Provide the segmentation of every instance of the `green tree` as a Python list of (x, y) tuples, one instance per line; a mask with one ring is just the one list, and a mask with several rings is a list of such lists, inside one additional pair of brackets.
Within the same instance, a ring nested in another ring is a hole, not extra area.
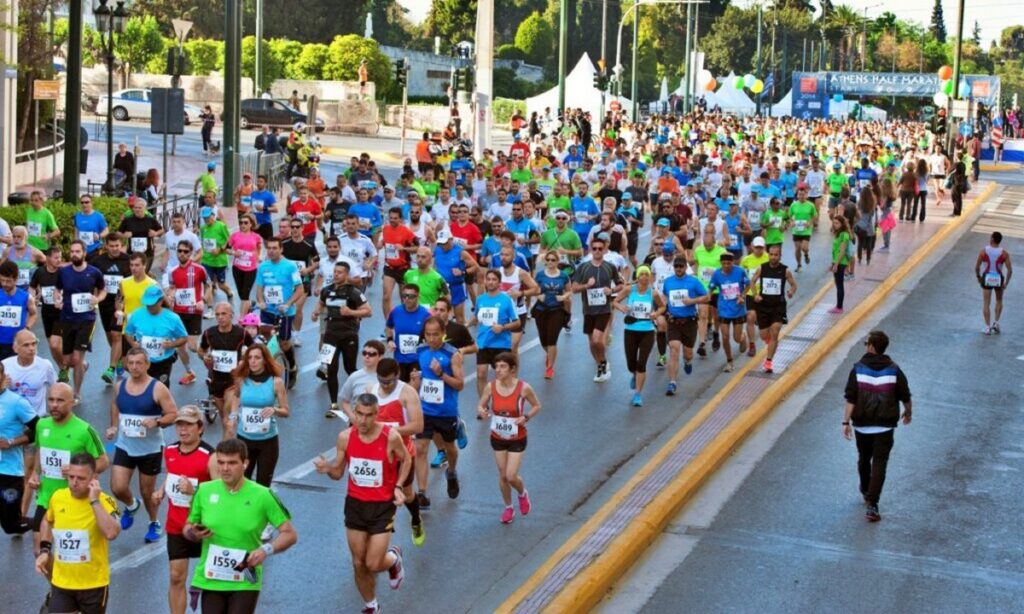
[(301, 53), (294, 65), (294, 69), (300, 79), (316, 80), (320, 80), (324, 79), (325, 67), (330, 59), (330, 48), (328, 45), (316, 43), (309, 43), (304, 46)]
[(519, 24), (515, 37), (515, 47), (522, 50), (526, 58), (530, 63), (538, 65), (542, 64), (545, 58), (551, 54), (554, 47), (554, 33), (549, 22), (544, 19), (539, 12), (534, 12)]
[(268, 41), (268, 47), (271, 53), (282, 66), (283, 74), (284, 78), (291, 79), (296, 79), (300, 78), (295, 71), (295, 66), (302, 51), (303, 45), (297, 41), (286, 39), (278, 38)]
[(940, 0), (935, 0), (931, 16), (930, 27), (930, 32), (937, 41), (945, 44), (947, 35), (946, 27), (944, 21), (944, 15), (942, 5)]
[(172, 19), (176, 18), (189, 20), (193, 22), (193, 26), (190, 32), (190, 37), (199, 38), (222, 38), (224, 34), (224, 0), (135, 0), (131, 6), (133, 14), (152, 16), (157, 22), (163, 35), (169, 37), (174, 37)]
[(715, 21), (709, 34), (701, 40), (700, 44), (705, 54), (705, 65), (714, 75), (724, 75), (731, 71), (741, 74), (754, 70), (754, 58), (756, 51), (757, 14), (756, 8), (741, 8), (730, 5), (725, 11), (723, 17)]
[(391, 80), (392, 65), (389, 59), (380, 50), (376, 41), (351, 34), (335, 37), (329, 47), (329, 54), (323, 70), (323, 78), (332, 80), (355, 81), (358, 76), (358, 68), (362, 59), (366, 59), (369, 78), (375, 85), (377, 91), (382, 93), (387, 90)]
[(526, 56), (524, 52), (513, 44), (503, 44), (498, 47), (495, 52), (495, 58), (500, 59), (517, 60), (524, 61), (526, 60)]
[(224, 42), (205, 39), (189, 39), (183, 45), (183, 49), (187, 57), (189, 74), (199, 76), (206, 76), (222, 68), (224, 64)]
[(857, 42), (862, 30), (863, 18), (856, 10), (846, 5), (837, 5), (823, 19), (822, 25), (830, 47), (830, 56), (828, 60), (828, 69), (833, 70), (852, 69), (854, 60), (857, 54)]
[(123, 33), (115, 39), (115, 54), (123, 63), (123, 72), (126, 83), (134, 68), (143, 68), (154, 57), (160, 54), (164, 48), (164, 42), (156, 19), (150, 15), (143, 17), (131, 17), (126, 21)]
[(439, 36), (442, 40), (442, 51), (445, 52), (444, 46), (446, 42), (448, 47), (463, 40), (474, 40), (477, 5), (476, 0), (434, 0), (426, 20), (426, 31), (429, 37)]
[(1003, 28), (1000, 37), (999, 45), (1008, 59), (1018, 59), (1024, 56), (1024, 26), (1018, 25)]
[[(271, 47), (269, 40), (264, 40), (261, 49), (262, 73), (262, 84), (265, 89), (269, 89), (273, 82), (285, 77), (285, 67), (280, 58)], [(241, 76), (255, 79), (256, 47), (256, 41), (255, 36), (247, 36), (242, 39), (241, 56)]]

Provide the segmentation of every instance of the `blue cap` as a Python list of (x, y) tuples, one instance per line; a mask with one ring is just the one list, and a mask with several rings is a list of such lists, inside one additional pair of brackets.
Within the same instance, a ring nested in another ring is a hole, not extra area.
[(658, 220), (657, 225), (658, 226), (670, 227), (671, 223), (669, 219), (663, 217)]
[(164, 299), (163, 292), (159, 286), (155, 285), (151, 285), (145, 290), (141, 299), (142, 306), (153, 306)]
[(216, 163), (214, 162), (208, 162), (207, 167), (207, 171), (211, 171), (216, 169)]
[(671, 254), (675, 252), (675, 247), (673, 242), (666, 242), (663, 246), (662, 250), (663, 254)]
[(204, 219), (215, 214), (211, 207), (202, 207), (200, 211), (200, 219)]
[(626, 201), (631, 201), (632, 197), (630, 193), (625, 191), (622, 195), (621, 200)]

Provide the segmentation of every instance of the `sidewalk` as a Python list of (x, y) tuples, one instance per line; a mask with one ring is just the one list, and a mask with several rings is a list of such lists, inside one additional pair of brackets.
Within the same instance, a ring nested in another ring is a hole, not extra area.
[[(891, 252), (875, 254), (871, 267), (857, 267), (857, 280), (846, 284), (846, 313), (839, 315), (827, 313), (835, 303), (835, 291), (830, 282), (821, 288), (807, 306), (784, 329), (774, 361), (775, 374), (760, 373), (763, 352), (748, 361), (720, 387), (718, 393), (636, 473), (590, 519), (520, 585), (498, 612), (585, 611), (592, 609), (635, 562), (668, 523), (734, 449), (755, 428), (814, 366), (873, 308), (995, 190), (995, 184), (983, 182), (975, 187), (963, 218), (949, 218), (949, 201), (941, 208), (929, 207), (931, 215), (924, 224), (900, 223), (894, 231)], [(816, 255), (816, 265), (821, 267), (821, 255)]]

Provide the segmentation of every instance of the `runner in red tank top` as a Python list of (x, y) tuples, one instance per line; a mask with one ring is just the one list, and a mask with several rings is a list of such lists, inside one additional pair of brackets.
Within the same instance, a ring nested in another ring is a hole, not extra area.
[(501, 518), (502, 523), (511, 523), (514, 517), (511, 496), (512, 487), (517, 491), (520, 513), (524, 516), (528, 514), (532, 506), (519, 470), (527, 442), (526, 423), (540, 411), (541, 405), (532, 387), (516, 377), (518, 362), (516, 355), (510, 352), (502, 352), (494, 358), (495, 380), (485, 389), (478, 406), (478, 413), (481, 419), (491, 415), (490, 432), (490, 441), (499, 473), (499, 485), (505, 506)]
[(201, 439), (204, 427), (201, 409), (194, 405), (185, 405), (178, 409), (175, 426), (179, 441), (164, 448), (163, 455), (167, 475), (163, 484), (153, 492), (153, 500), (158, 506), (165, 496), (168, 500), (166, 523), (167, 549), (170, 566), (170, 580), (168, 592), (169, 610), (172, 614), (185, 614), (187, 601), (186, 582), (190, 558), (200, 558), (203, 543), (187, 540), (182, 533), (190, 508), (192, 496), (199, 484), (218, 477), (216, 455), (212, 447)]
[(383, 251), (385, 262), (383, 273), (383, 282), (382, 305), (384, 314), (389, 314), (391, 310), (394, 287), (402, 285), (405, 272), (409, 270), (411, 265), (410, 254), (415, 253), (418, 245), (418, 238), (409, 228), (402, 224), (402, 213), (400, 208), (394, 207), (388, 211), (388, 223), (384, 225), (378, 249)]
[(404, 482), (400, 484), (405, 497), (405, 505), (411, 515), (413, 543), (417, 546), (422, 546), (425, 540), (425, 533), (420, 515), (420, 508), (412, 488), (416, 452), (412, 437), (423, 431), (423, 417), (419, 397), (415, 388), (399, 380), (399, 365), (394, 358), (383, 358), (377, 364), (376, 381), (367, 385), (366, 392), (377, 396), (379, 407), (377, 422), (397, 430), (413, 460), (413, 468)]
[(375, 596), (376, 574), (387, 569), (391, 588), (398, 589), (404, 578), (401, 550), (396, 546), (389, 546), (397, 506), (406, 502), (401, 484), (405, 482), (412, 468), (412, 459), (397, 429), (378, 424), (379, 408), (377, 396), (365, 393), (357, 397), (353, 408), (354, 426), (341, 432), (337, 439), (336, 457), (329, 463), (322, 456), (313, 461), (316, 471), (337, 480), (348, 474), (348, 492), (345, 502), (345, 522), (347, 539), (353, 560), (357, 588), (365, 602), (364, 612), (376, 612), (380, 609)]

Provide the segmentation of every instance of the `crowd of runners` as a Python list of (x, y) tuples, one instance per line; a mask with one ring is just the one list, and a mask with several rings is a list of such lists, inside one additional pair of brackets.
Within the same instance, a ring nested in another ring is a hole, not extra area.
[[(698, 369), (730, 372), (763, 349), (759, 368), (772, 374), (775, 349), (803, 270), (816, 265), (834, 273), (837, 314), (843, 310), (845, 284), (899, 238), (899, 225), (924, 222), (929, 191), (958, 216), (974, 161), (965, 146), (947, 154), (922, 124), (746, 119), (716, 115), (657, 117), (636, 126), (612, 119), (597, 127), (579, 113), (554, 135), (515, 133), (511, 147), (474, 159), (425, 135), (397, 176), (384, 177), (368, 154), (358, 158), (330, 186), (315, 170), (284, 193), (267, 191), (267, 178), (246, 176), (238, 192), (219, 203), (213, 165), (196, 183), (204, 202), (194, 222), (178, 211), (165, 229), (137, 198), (122, 219), (105, 219), (85, 194), (72, 228), (59, 228), (38, 192), (32, 195), (24, 226), (0, 230), (5, 245), (0, 270), (0, 465), (2, 528), (8, 534), (33, 533), (37, 570), (50, 580), (49, 612), (104, 612), (110, 587), (108, 543), (143, 519), (147, 544), (167, 538), (169, 611), (179, 614), (201, 603), (204, 614), (254, 612), (263, 580), (263, 562), (299, 541), (287, 508), (271, 488), (283, 436), (279, 424), (295, 412), (288, 393), (302, 375), (294, 352), (303, 328), (319, 328), (317, 379), (324, 381), (323, 419), (339, 430), (335, 455), (316, 459), (315, 471), (346, 483), (345, 527), (364, 613), (379, 612), (375, 578), (384, 571), (393, 590), (404, 582), (403, 552), (390, 542), (400, 507), (406, 508), (413, 544), (425, 544), (432, 468), (443, 468), (445, 495), (460, 496), (459, 453), (469, 442), (465, 416), (488, 421), (505, 523), (529, 514), (533, 505), (521, 473), (529, 425), (545, 403), (523, 378), (592, 377), (598, 386), (613, 380), (609, 352), (624, 352), (634, 408), (650, 397), (649, 367), (665, 371), (663, 395), (684, 395), (684, 376)], [(1003, 291), (1013, 272), (998, 232), (979, 255), (976, 270), (985, 298), (985, 333), (998, 333)], [(75, 414), (87, 376), (97, 371), (110, 388), (109, 422), (92, 425)], [(534, 327), (545, 356), (544, 372), (520, 374), (521, 339)], [(577, 341), (585, 337), (594, 365), (563, 364), (558, 346)], [(180, 404), (170, 389), (202, 384), (205, 380), (208, 402)], [(89, 365), (98, 327), (110, 350), (107, 364)], [(813, 234), (827, 233), (831, 249), (812, 253)], [(380, 330), (365, 330), (361, 323), (376, 314), (385, 320)], [(237, 227), (227, 226), (224, 205), (237, 211)], [(57, 240), (73, 233), (66, 260)], [(109, 471), (109, 496), (100, 487), (98, 476)], [(467, 375), (475, 372), (475, 392), (466, 389)], [(219, 421), (220, 441), (205, 430)], [(995, 294), (994, 320), (987, 305)]]

